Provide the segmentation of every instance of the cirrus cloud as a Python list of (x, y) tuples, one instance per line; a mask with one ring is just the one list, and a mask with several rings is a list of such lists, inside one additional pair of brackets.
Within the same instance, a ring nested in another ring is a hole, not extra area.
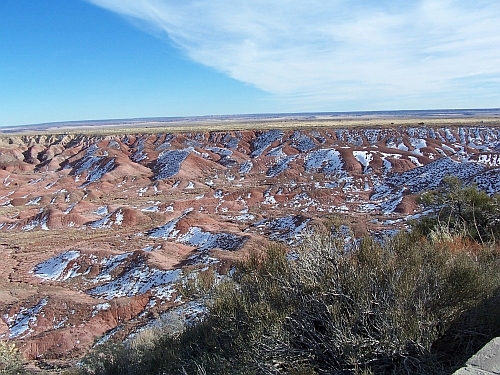
[(239, 81), (245, 82), (305, 109), (321, 109), (327, 106), (345, 109), (368, 109), (452, 107), (480, 107), (497, 106), (500, 95), (500, 3), (496, 0), (428, 0), (392, 1), (384, 0), (369, 2), (358, 0), (276, 0), (271, 2), (262, 0), (245, 1), (201, 0), (86, 0), (94, 4), (141, 23), (158, 34), (163, 33), (192, 60), (220, 71)]

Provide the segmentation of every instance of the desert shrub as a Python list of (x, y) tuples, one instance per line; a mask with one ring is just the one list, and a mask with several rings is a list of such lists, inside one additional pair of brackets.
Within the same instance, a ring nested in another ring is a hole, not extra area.
[(434, 211), (414, 224), (414, 228), (425, 234), (436, 236), (461, 237), (467, 237), (479, 243), (495, 242), (500, 240), (500, 202), (497, 196), (489, 196), (485, 192), (478, 190), (475, 185), (465, 186), (460, 179), (453, 177), (447, 177), (438, 189), (425, 192), (419, 197), (419, 201), (427, 209)]
[[(459, 348), (461, 354), (453, 354), (450, 337), (479, 328), (486, 311), (493, 311), (495, 304), (484, 302), (497, 299), (500, 284), (498, 254), (487, 246), (476, 252), (460, 251), (428, 240), (417, 231), (401, 233), (382, 245), (368, 237), (360, 242), (347, 244), (344, 238), (338, 237), (339, 230), (313, 234), (296, 250), (294, 258), (288, 257), (285, 248), (275, 245), (262, 255), (254, 254), (238, 266), (232, 278), (221, 283), (213, 290), (208, 316), (199, 324), (176, 336), (160, 335), (136, 345), (120, 346), (112, 350), (102, 349), (94, 354), (87, 369), (94, 374), (368, 374), (429, 374), (450, 373), (478, 343), (477, 335), (471, 335)], [(498, 328), (498, 319), (493, 320), (481, 330), (482, 340)]]
[(62, 370), (61, 375), (85, 375), (85, 371), (78, 367), (69, 367), (69, 368)]
[(0, 374), (6, 374), (11, 375), (24, 373), (23, 368), (23, 358), (20, 352), (16, 348), (14, 343), (10, 343), (5, 341), (0, 341)]
[(133, 360), (132, 356), (134, 351), (128, 351), (123, 343), (106, 342), (104, 344), (95, 346), (91, 355), (87, 355), (81, 362), (82, 368), (82, 372), (89, 374), (103, 374), (114, 375), (132, 373), (133, 369), (131, 365)]
[[(430, 350), (433, 342), (444, 335), (450, 326), (463, 312), (494, 293), (499, 284), (496, 257), (476, 259), (465, 252), (456, 253), (444, 248), (437, 248), (414, 233), (401, 233), (383, 247), (370, 239), (365, 239), (356, 249), (346, 252), (345, 245), (330, 239), (313, 237), (300, 249), (299, 259), (291, 270), (294, 288), (301, 290), (293, 312), (287, 319), (286, 330), (288, 334), (288, 363), (305, 359), (319, 373), (331, 373), (365, 371), (377, 373), (421, 373), (437, 371), (435, 354)], [(291, 354), (298, 349), (295, 360)]]
[(176, 289), (183, 298), (192, 299), (200, 298), (210, 293), (211, 291), (217, 283), (217, 278), (215, 269), (212, 267), (205, 268), (204, 266), (201, 270), (192, 269), (189, 277), (181, 281), (176, 285)]

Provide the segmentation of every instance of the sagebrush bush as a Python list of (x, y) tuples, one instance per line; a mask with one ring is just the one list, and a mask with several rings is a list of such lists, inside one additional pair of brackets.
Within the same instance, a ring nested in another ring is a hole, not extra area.
[(11, 375), (24, 373), (23, 368), (23, 358), (21, 354), (17, 349), (14, 343), (10, 343), (5, 341), (0, 341), (0, 374), (6, 374)]
[(482, 243), (495, 242), (500, 240), (500, 201), (498, 196), (489, 196), (483, 191), (478, 190), (475, 185), (467, 186), (459, 179), (455, 177), (446, 177), (442, 185), (437, 189), (425, 192), (419, 197), (419, 201), (426, 208), (434, 211), (414, 224), (415, 229), (425, 234), (431, 234), (435, 236), (451, 236), (468, 237), (477, 242)]
[[(498, 254), (490, 247), (484, 246), (474, 252), (448, 247), (445, 242), (432, 242), (418, 232), (403, 232), (383, 244), (367, 238), (358, 243), (347, 243), (336, 231), (317, 232), (306, 238), (291, 261), (285, 248), (274, 245), (264, 254), (254, 254), (238, 266), (233, 278), (218, 285), (212, 294), (208, 315), (204, 321), (176, 336), (159, 335), (136, 345), (102, 348), (87, 360), (89, 372), (96, 374), (367, 374), (449, 373), (480, 343), (469, 328), (493, 331), (500, 326), (498, 319), (486, 327), (479, 327), (485, 306), (497, 306), (486, 302), (497, 298), (500, 285)], [(449, 335), (459, 335), (469, 331), (468, 347), (464, 342), (458, 355), (451, 355), (458, 348), (451, 346)], [(483, 341), (488, 334), (478, 333)]]

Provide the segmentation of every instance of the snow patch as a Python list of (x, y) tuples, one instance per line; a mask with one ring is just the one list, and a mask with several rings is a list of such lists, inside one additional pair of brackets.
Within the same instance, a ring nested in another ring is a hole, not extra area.
[(343, 163), (340, 154), (337, 150), (333, 149), (321, 149), (310, 152), (306, 157), (305, 160), (305, 168), (306, 172), (316, 171), (320, 171), (325, 174), (329, 173), (333, 173), (337, 172), (342, 171)]
[(364, 172), (367, 172), (369, 168), (369, 163), (373, 160), (373, 156), (370, 152), (366, 151), (353, 151), (353, 155), (356, 159), (364, 168)]
[(179, 280), (182, 273), (180, 269), (166, 271), (152, 268), (142, 262), (144, 260), (138, 260), (128, 266), (127, 268), (120, 276), (109, 282), (86, 291), (89, 295), (107, 300), (122, 297), (129, 297), (144, 294), (150, 291), (154, 294), (157, 288), (168, 286), (171, 294), (175, 291), (173, 287), (175, 282)]
[(189, 148), (182, 150), (173, 150), (165, 151), (161, 152), (156, 161), (156, 163), (153, 169), (155, 173), (154, 179), (159, 180), (169, 178), (175, 176), (179, 172), (181, 164), (189, 155), (193, 150), (193, 148)]
[(205, 252), (214, 249), (218, 249), (230, 251), (234, 251), (240, 249), (248, 238), (229, 233), (216, 233), (206, 232), (198, 227), (190, 227), (188, 232), (178, 238), (177, 241), (178, 242), (192, 246), (197, 247), (199, 251)]
[(112, 307), (111, 306), (109, 303), (101, 303), (103, 304), (98, 304), (94, 306), (93, 305), (92, 317), (94, 317), (101, 311), (105, 311)]
[(160, 238), (167, 239), (171, 238), (175, 238), (179, 232), (179, 231), (175, 229), (176, 224), (190, 212), (193, 210), (191, 209), (185, 211), (182, 215), (168, 222), (162, 226), (154, 229), (148, 232), (147, 235), (151, 238), (155, 239)]
[(296, 243), (300, 238), (310, 219), (304, 217), (299, 215), (296, 216), (291, 215), (271, 220), (264, 220), (254, 224), (257, 227), (267, 227), (269, 231), (269, 236), (271, 240), (283, 242), (290, 244)]
[(38, 304), (30, 308), (22, 308), (19, 313), (15, 314), (11, 317), (7, 315), (4, 316), (5, 319), (9, 328), (9, 339), (17, 338), (24, 334), (23, 338), (30, 334), (33, 330), (31, 327), (36, 325), (37, 318), (37, 314), (39, 314), (43, 307), (47, 305), (49, 299), (45, 298), (40, 300)]
[(73, 262), (73, 267), (67, 269), (70, 263), (80, 257), (80, 251), (76, 250), (70, 250), (57, 255), (35, 266), (31, 272), (36, 276), (44, 280), (63, 281), (78, 275), (77, 272), (80, 266)]
[(253, 150), (250, 156), (253, 158), (261, 156), (264, 151), (274, 142), (281, 139), (283, 135), (283, 132), (276, 130), (271, 130), (262, 133), (258, 136), (257, 136), (253, 143)]
[(288, 168), (288, 164), (296, 158), (296, 155), (291, 155), (286, 157), (285, 157), (280, 160), (274, 165), (268, 169), (266, 173), (266, 177), (270, 178), (275, 177), (282, 173), (283, 172)]
[(246, 160), (248, 161), (243, 162), (240, 167), (239, 172), (241, 174), (246, 174), (250, 172), (253, 167), (253, 163), (250, 160)]
[(116, 225), (120, 226), (123, 222), (124, 214), (122, 209), (118, 209), (113, 212), (108, 214), (102, 218), (98, 220), (92, 222), (88, 224), (89, 227), (93, 229), (97, 229), (110, 228), (114, 225)]

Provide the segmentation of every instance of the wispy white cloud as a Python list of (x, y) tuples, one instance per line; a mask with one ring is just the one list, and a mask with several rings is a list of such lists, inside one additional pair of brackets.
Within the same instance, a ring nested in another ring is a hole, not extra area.
[(404, 108), (447, 106), (492, 106), (500, 97), (500, 2), (496, 0), (409, 0), (405, 1), (323, 0), (231, 0), (87, 0), (94, 4), (120, 14), (168, 36), (185, 54), (195, 61), (223, 72), (234, 78), (286, 99), (304, 109), (333, 109)]

